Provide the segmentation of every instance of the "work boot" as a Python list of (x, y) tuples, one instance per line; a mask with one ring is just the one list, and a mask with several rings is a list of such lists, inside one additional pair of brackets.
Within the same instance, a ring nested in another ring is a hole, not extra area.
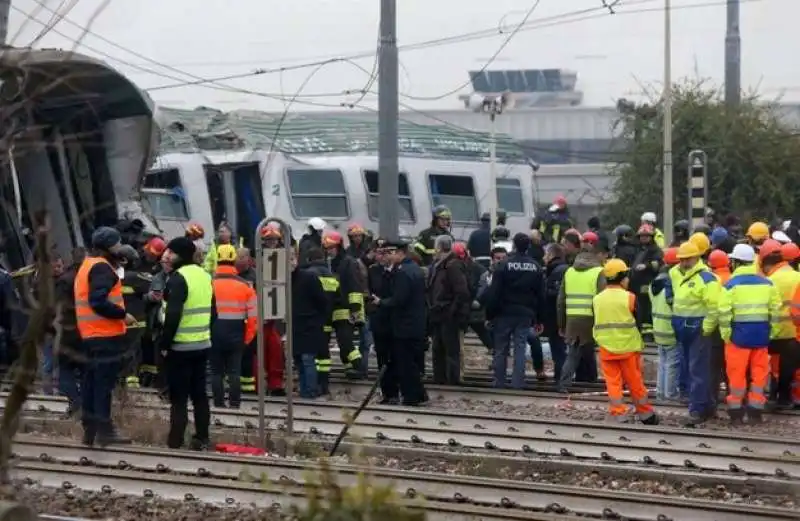
[(112, 427), (108, 427), (98, 431), (96, 441), (101, 448), (111, 445), (124, 445), (133, 443), (131, 439), (122, 436)]
[(659, 424), (660, 423), (660, 419), (658, 415), (654, 413), (651, 414), (651, 415), (641, 420), (642, 424), (654, 426)]
[(763, 423), (763, 415), (761, 409), (747, 408), (747, 414), (748, 424), (753, 425)]
[(351, 366), (345, 369), (345, 375), (346, 379), (351, 380), (360, 380), (365, 378), (365, 374), (359, 369)]
[(743, 425), (743, 420), (746, 412), (742, 409), (728, 409), (728, 413), (730, 420), (730, 424), (733, 426), (739, 426)]
[(84, 422), (83, 429), (82, 444), (88, 447), (92, 447), (94, 445), (96, 436), (96, 429), (94, 425)]
[(707, 415), (699, 412), (691, 412), (689, 416), (684, 425), (687, 427), (695, 427), (701, 425), (707, 421), (708, 417)]
[(382, 405), (399, 405), (400, 401), (398, 397), (385, 397), (380, 400), (379, 404)]
[(210, 441), (201, 439), (195, 436), (193, 436), (189, 444), (189, 449), (196, 451), (206, 451), (210, 449), (211, 445)]
[(285, 397), (286, 393), (284, 389), (273, 389), (268, 391), (268, 395), (271, 397)]

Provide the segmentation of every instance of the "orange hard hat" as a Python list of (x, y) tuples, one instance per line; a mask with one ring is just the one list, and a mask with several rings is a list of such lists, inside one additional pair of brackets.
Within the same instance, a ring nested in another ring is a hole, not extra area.
[(581, 240), (586, 243), (593, 245), (597, 245), (599, 242), (599, 237), (596, 233), (591, 231), (587, 231), (582, 235)]
[(160, 257), (166, 249), (166, 244), (164, 240), (160, 237), (151, 237), (144, 246), (143, 249), (145, 252), (155, 257)]
[(324, 234), (322, 238), (322, 244), (323, 248), (339, 247), (343, 243), (343, 239), (340, 233), (335, 231), (329, 231)]
[(800, 246), (792, 242), (785, 244), (781, 247), (781, 252), (784, 260), (789, 262), (793, 262), (800, 259)]
[(676, 265), (679, 263), (678, 254), (678, 247), (671, 247), (664, 250), (663, 256), (665, 264), (672, 266), (672, 265)]
[(759, 250), (759, 256), (762, 260), (771, 255), (780, 254), (782, 253), (781, 244), (777, 241), (773, 239), (767, 239), (760, 245)]
[(205, 234), (203, 227), (197, 223), (190, 223), (186, 229), (186, 236), (193, 240), (197, 240), (203, 238)]
[(727, 254), (722, 250), (716, 249), (709, 254), (708, 260), (708, 264), (712, 269), (716, 269), (723, 268), (729, 266), (729, 259)]

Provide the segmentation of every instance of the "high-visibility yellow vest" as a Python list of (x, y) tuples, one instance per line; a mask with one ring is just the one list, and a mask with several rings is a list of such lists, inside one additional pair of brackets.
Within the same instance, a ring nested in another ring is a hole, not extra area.
[(188, 290), (188, 295), (184, 305), (181, 320), (173, 342), (173, 350), (194, 350), (206, 348), (211, 346), (211, 334), (210, 330), (211, 310), (213, 295), (213, 288), (212, 279), (208, 272), (196, 264), (182, 266), (177, 271), (185, 280)]
[(800, 284), (800, 273), (791, 268), (788, 263), (777, 267), (768, 277), (776, 287), (780, 294), (782, 301), (781, 314), (779, 318), (778, 329), (775, 339), (790, 339), (795, 338), (796, 330), (790, 316), (790, 310), (791, 302), (797, 289)]
[(672, 310), (667, 301), (666, 290), (662, 290), (658, 295), (653, 295), (652, 286), (648, 288), (652, 309), (652, 321), (654, 342), (661, 346), (670, 347), (676, 345), (676, 340), (672, 322)]
[(632, 294), (619, 286), (613, 286), (605, 289), (593, 298), (594, 320), (593, 335), (597, 344), (613, 354), (622, 354), (642, 351), (644, 345), (640, 332), (637, 328), (635, 318), (630, 308)]
[(564, 278), (566, 301), (566, 316), (592, 316), (592, 299), (597, 293), (597, 287), (598, 279), (602, 271), (600, 267), (591, 268), (586, 270), (580, 271), (571, 266), (566, 272)]

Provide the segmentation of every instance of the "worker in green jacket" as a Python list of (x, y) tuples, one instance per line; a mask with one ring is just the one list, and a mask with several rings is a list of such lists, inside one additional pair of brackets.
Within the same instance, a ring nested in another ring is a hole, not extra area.
[[(234, 244), (233, 232), (231, 228), (224, 220), (219, 226), (217, 233), (217, 239), (211, 243), (210, 247), (205, 257), (203, 265), (204, 269), (211, 274), (216, 273), (217, 263), (217, 248), (219, 245), (230, 244)], [(244, 242), (242, 238), (239, 238), (238, 243), (238, 248), (244, 248)]]

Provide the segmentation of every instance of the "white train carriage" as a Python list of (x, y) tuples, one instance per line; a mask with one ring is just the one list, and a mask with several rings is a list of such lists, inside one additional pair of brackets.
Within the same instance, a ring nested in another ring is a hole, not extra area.
[[(303, 233), (308, 218), (322, 217), (334, 228), (344, 231), (350, 223), (357, 223), (378, 232), (378, 188), (377, 125), (340, 118), (315, 118), (311, 116), (294, 116), (280, 124), (273, 116), (249, 112), (222, 113), (205, 109), (181, 111), (165, 110), (174, 122), (162, 121), (172, 133), (162, 153), (144, 180), (143, 197), (167, 237), (182, 234), (188, 221), (195, 221), (212, 231), (225, 219), (249, 245), (257, 222), (268, 214), (288, 221), (296, 238)], [(481, 212), (488, 211), (490, 186), (489, 137), (485, 134), (432, 126), (400, 124), (399, 205), (402, 229), (413, 235), (430, 225), (431, 208), (442, 203), (452, 210), (454, 236), (465, 239), (477, 226)], [(539, 168), (509, 137), (497, 136), (497, 205), (506, 211), (511, 230), (526, 230), (538, 205), (535, 175), (558, 176), (558, 172), (579, 165), (549, 165)]]

